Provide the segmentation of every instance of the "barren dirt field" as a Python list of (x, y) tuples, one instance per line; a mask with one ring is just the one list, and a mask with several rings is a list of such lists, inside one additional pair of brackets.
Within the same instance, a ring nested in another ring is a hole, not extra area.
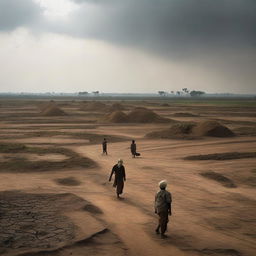
[[(0, 99), (0, 255), (23, 256), (111, 255), (146, 256), (164, 255), (181, 256), (191, 255), (204, 256), (256, 256), (256, 102), (230, 101), (219, 103), (215, 101), (186, 102), (153, 100), (137, 101), (98, 101), (80, 100)], [(158, 182), (164, 179), (168, 181), (168, 189), (173, 196), (172, 213), (168, 226), (167, 239), (162, 239), (154, 232), (158, 219), (154, 211), (154, 198), (158, 188)], [(122, 198), (116, 198), (113, 182), (108, 182), (109, 175), (113, 166), (119, 158), (123, 159), (127, 177)], [(132, 139), (135, 139), (140, 157), (132, 158), (129, 147)], [(108, 155), (102, 155), (102, 138), (108, 138)]]

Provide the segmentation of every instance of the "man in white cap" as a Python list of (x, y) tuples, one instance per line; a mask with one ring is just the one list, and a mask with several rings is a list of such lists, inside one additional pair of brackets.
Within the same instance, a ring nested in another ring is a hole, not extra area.
[(119, 159), (117, 164), (114, 165), (112, 169), (112, 171), (109, 178), (109, 181), (111, 181), (113, 173), (114, 175), (115, 173), (115, 177), (113, 187), (116, 187), (116, 190), (117, 198), (120, 198), (120, 194), (122, 194), (123, 193), (124, 181), (126, 181), (126, 178), (125, 169), (123, 165), (123, 160), (121, 159)]
[(155, 200), (155, 213), (158, 214), (159, 218), (159, 223), (155, 231), (156, 231), (157, 234), (159, 234), (161, 230), (161, 237), (164, 238), (166, 237), (165, 233), (167, 229), (167, 225), (169, 220), (167, 216), (172, 214), (171, 209), (172, 198), (171, 193), (166, 190), (167, 185), (167, 181), (165, 180), (163, 180), (159, 182), (160, 191), (156, 193)]

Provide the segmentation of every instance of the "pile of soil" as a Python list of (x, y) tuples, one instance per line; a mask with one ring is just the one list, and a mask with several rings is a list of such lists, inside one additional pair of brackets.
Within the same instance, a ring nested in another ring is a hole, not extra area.
[(115, 111), (121, 111), (125, 110), (125, 108), (122, 104), (118, 103), (114, 103), (111, 107), (110, 105), (109, 111), (112, 111), (110, 112)]
[(107, 105), (104, 103), (100, 101), (90, 101), (92, 102), (88, 102), (85, 104), (84, 102), (84, 107), (83, 105), (82, 110), (89, 111), (100, 111), (105, 110), (103, 111), (107, 110)]
[(138, 107), (133, 110), (128, 114), (129, 120), (132, 123), (165, 123), (170, 122), (170, 119), (164, 118), (160, 116), (151, 110), (142, 107)]
[(184, 112), (177, 112), (173, 114), (173, 116), (178, 117), (197, 117), (200, 115), (192, 114), (194, 113)]
[(188, 156), (183, 159), (187, 160), (229, 160), (247, 158), (256, 158), (256, 152), (228, 152), (226, 153), (220, 153), (201, 155), (196, 155)]
[(104, 117), (104, 121), (112, 123), (127, 123), (129, 122), (129, 118), (124, 112), (120, 111), (115, 111), (109, 114)]
[(163, 103), (159, 106), (165, 107), (169, 107), (170, 105), (167, 103)]
[(50, 100), (52, 101), (42, 103), (37, 107), (41, 110), (39, 111), (44, 111), (49, 108), (55, 106), (57, 106), (56, 102), (54, 100)]
[(221, 137), (230, 137), (235, 136), (233, 132), (228, 128), (227, 127), (220, 124), (219, 122), (215, 121), (204, 121), (195, 126), (193, 130), (193, 133), (198, 136), (202, 136)]
[(41, 113), (41, 115), (46, 116), (63, 116), (67, 115), (64, 111), (55, 105), (52, 105), (44, 109)]
[(232, 180), (228, 178), (223, 175), (212, 171), (207, 171), (209, 172), (204, 172), (199, 174), (202, 175), (202, 176), (212, 180), (216, 181), (220, 183), (224, 186), (230, 188), (235, 188), (237, 187)]
[(136, 108), (127, 114), (121, 111), (116, 111), (107, 115), (103, 118), (103, 121), (107, 122), (116, 123), (166, 123), (172, 121), (169, 119), (163, 118), (158, 115), (152, 111), (146, 108)]
[(148, 133), (146, 136), (146, 137), (151, 138), (172, 139), (181, 138), (192, 138), (192, 135), (191, 135), (193, 127), (195, 126), (195, 123), (187, 123), (183, 122), (185, 123), (177, 123), (171, 126), (170, 128), (158, 131)]
[(233, 132), (228, 128), (215, 121), (206, 121), (198, 123), (182, 122), (175, 124), (168, 129), (158, 131), (149, 133), (145, 137), (152, 138), (157, 138), (172, 139), (179, 138), (194, 139), (199, 138), (204, 136), (219, 137), (230, 137), (235, 136)]

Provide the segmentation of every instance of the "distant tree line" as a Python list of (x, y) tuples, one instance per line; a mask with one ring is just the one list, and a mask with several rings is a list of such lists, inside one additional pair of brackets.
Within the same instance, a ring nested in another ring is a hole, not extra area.
[(205, 94), (205, 93), (206, 92), (197, 90), (193, 90), (191, 91), (187, 89), (189, 88), (182, 88), (182, 90), (180, 91), (171, 91), (170, 93), (166, 91), (158, 91), (158, 94), (162, 97), (170, 95), (170, 94), (173, 95), (181, 96), (182, 95), (190, 95), (192, 97), (199, 97)]

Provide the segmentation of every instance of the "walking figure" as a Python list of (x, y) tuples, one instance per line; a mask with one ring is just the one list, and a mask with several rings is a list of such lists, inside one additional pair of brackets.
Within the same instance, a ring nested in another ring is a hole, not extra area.
[(107, 142), (106, 138), (104, 138), (102, 144), (103, 154), (102, 152), (103, 156), (105, 153), (107, 155), (108, 154), (107, 151)]
[(155, 200), (155, 213), (158, 214), (159, 218), (159, 223), (155, 231), (156, 231), (157, 235), (161, 233), (161, 237), (164, 238), (166, 237), (165, 233), (167, 229), (167, 225), (169, 221), (168, 215), (172, 215), (171, 206), (172, 201), (172, 197), (171, 193), (166, 190), (167, 184), (168, 183), (164, 180), (160, 182), (159, 183), (160, 191), (156, 193)]
[(126, 180), (125, 167), (123, 165), (123, 160), (121, 159), (119, 159), (117, 164), (114, 165), (112, 169), (112, 171), (109, 178), (109, 182), (111, 181), (113, 173), (114, 175), (115, 173), (115, 177), (113, 187), (116, 187), (116, 190), (117, 198), (120, 198), (120, 194), (122, 194), (123, 193), (124, 183)]

